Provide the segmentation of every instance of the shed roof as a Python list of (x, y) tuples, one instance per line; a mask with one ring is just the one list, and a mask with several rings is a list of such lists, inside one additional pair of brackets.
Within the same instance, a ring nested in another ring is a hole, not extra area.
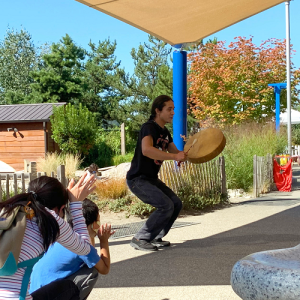
[(48, 122), (53, 112), (52, 111), (53, 105), (57, 107), (67, 104), (64, 102), (59, 103), (51, 103), (31, 104), (27, 104), (5, 105), (0, 105), (0, 123), (20, 122)]

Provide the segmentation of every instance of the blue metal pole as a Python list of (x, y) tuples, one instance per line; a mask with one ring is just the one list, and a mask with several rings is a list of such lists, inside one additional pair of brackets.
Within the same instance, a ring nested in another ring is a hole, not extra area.
[(178, 150), (183, 151), (184, 147), (184, 142), (180, 135), (187, 135), (187, 51), (174, 51), (173, 54), (173, 98), (175, 109), (175, 114), (173, 120), (173, 140)]
[(270, 86), (274, 88), (275, 98), (275, 121), (276, 131), (279, 132), (280, 126), (280, 95), (281, 89), (283, 89), (287, 87), (287, 83), (273, 83), (267, 85)]
[(274, 88), (275, 96), (275, 111), (276, 119), (275, 117), (276, 123), (276, 131), (279, 132), (280, 126), (280, 93), (281, 89), (277, 87)]

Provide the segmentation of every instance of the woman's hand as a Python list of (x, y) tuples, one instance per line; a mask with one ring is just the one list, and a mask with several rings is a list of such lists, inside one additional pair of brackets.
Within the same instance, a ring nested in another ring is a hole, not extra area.
[(93, 176), (95, 175), (90, 176), (86, 182), (84, 182), (84, 180), (87, 175), (87, 173), (85, 173), (75, 185), (75, 183), (74, 179), (71, 179), (67, 189), (68, 190), (69, 200), (71, 202), (83, 201), (87, 196), (95, 190), (96, 186), (94, 185), (97, 179)]

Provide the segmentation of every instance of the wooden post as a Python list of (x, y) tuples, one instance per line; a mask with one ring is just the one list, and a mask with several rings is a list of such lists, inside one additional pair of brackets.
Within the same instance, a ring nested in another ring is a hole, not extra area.
[(35, 162), (30, 162), (29, 165), (28, 172), (31, 173), (30, 178), (30, 180), (33, 180), (37, 178), (37, 163)]
[(271, 154), (269, 154), (270, 168), (270, 172), (269, 177), (270, 175), (270, 181), (272, 185), (274, 182), (273, 170), (274, 166), (273, 158)]
[(121, 155), (125, 155), (126, 154), (125, 143), (125, 125), (123, 122), (121, 125)]
[(15, 172), (13, 175), (14, 189), (14, 195), (17, 195), (18, 193), (18, 186), (17, 179), (17, 175)]
[(25, 193), (25, 178), (24, 173), (21, 173), (21, 185), (22, 193)]
[(6, 200), (10, 198), (9, 189), (9, 181), (10, 179), (9, 174), (6, 174)]
[(65, 170), (65, 166), (64, 165), (60, 165), (59, 167), (58, 165), (57, 172), (57, 179), (61, 182), (64, 187), (68, 187), (66, 185)]
[(26, 173), (30, 173), (30, 169), (29, 171), (30, 167), (30, 160), (24, 159), (24, 172)]
[(253, 160), (253, 195), (256, 199), (257, 195), (257, 157), (258, 156), (254, 155)]
[(257, 157), (257, 184), (256, 182), (257, 188), (257, 197), (259, 197), (261, 193), (263, 181), (262, 180), (262, 173), (263, 161), (263, 157)]
[(224, 156), (220, 156), (219, 159), (220, 170), (221, 180), (221, 193), (222, 195), (226, 195), (227, 194), (226, 179), (225, 164), (225, 160)]

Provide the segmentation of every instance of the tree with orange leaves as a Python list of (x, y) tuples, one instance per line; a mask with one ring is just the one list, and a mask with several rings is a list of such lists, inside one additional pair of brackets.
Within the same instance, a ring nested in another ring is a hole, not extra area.
[[(254, 120), (261, 121), (274, 115), (275, 105), (275, 101), (273, 88), (268, 87), (268, 83), (275, 83), (286, 82), (286, 49), (285, 40), (271, 39), (264, 42), (258, 47), (252, 42), (252, 38), (247, 39), (240, 37), (236, 37), (234, 42), (230, 43), (227, 48), (224, 41), (220, 41), (216, 44), (210, 43), (199, 46), (198, 51), (189, 54), (188, 57), (190, 64), (190, 72), (188, 77), (189, 87), (189, 96), (188, 100), (190, 112), (200, 121), (217, 123), (221, 125), (228, 124), (235, 124), (240, 123), (246, 120)], [(300, 101), (298, 97), (300, 92), (298, 85), (300, 81), (300, 69), (295, 69), (291, 64), (291, 80), (292, 106), (298, 105)], [(281, 110), (283, 111), (286, 106), (286, 91), (283, 89), (281, 97)]]

